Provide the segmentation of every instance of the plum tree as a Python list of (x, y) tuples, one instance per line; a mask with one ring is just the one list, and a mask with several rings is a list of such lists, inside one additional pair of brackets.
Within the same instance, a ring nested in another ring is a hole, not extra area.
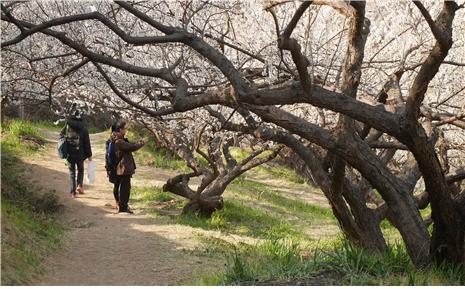
[[(152, 130), (169, 144), (176, 143), (194, 172), (168, 180), (165, 189), (189, 197), (193, 209), (200, 204), (192, 195), (217, 195), (209, 190), (230, 182), (230, 178), (222, 179), (219, 167), (228, 168), (223, 175), (242, 168), (240, 162), (229, 160), (227, 133), (212, 130), (207, 137), (211, 152), (201, 152), (211, 165), (207, 168), (189, 161), (205, 130), (196, 124), (191, 136), (191, 148), (164, 120), (194, 113), (193, 122), (210, 117), (220, 123), (223, 130), (253, 137), (263, 143), (284, 145), (304, 162), (312, 179), (321, 189), (327, 198), (344, 234), (352, 241), (375, 252), (382, 252), (387, 246), (379, 223), (386, 218), (398, 229), (414, 264), (421, 268), (431, 261), (461, 263), (465, 262), (465, 191), (462, 185), (465, 135), (464, 106), (464, 5), (449, 1), (424, 5), (420, 1), (393, 3), (324, 1), (291, 1), (243, 2), (192, 1), (186, 2), (156, 1), (75, 3), (71, 2), (2, 2), (2, 56), (5, 64), (2, 79), (2, 94), (11, 97), (45, 99), (59, 107), (64, 99), (77, 98), (94, 106), (129, 114), (142, 113)], [(195, 193), (187, 185), (188, 178), (201, 173), (204, 179)], [(423, 220), (419, 210), (431, 205), (431, 220)], [(427, 230), (432, 222), (432, 234)]]

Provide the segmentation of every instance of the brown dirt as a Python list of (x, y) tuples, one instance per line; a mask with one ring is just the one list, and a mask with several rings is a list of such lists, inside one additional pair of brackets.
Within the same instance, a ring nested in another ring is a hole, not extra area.
[[(168, 225), (144, 213), (136, 211), (134, 215), (116, 214), (116, 210), (113, 206), (112, 186), (107, 180), (104, 168), (104, 146), (105, 134), (95, 134), (91, 136), (94, 158), (97, 163), (96, 182), (91, 186), (84, 181), (85, 194), (74, 200), (69, 198), (67, 192), (67, 168), (62, 160), (56, 158), (55, 143), (50, 144), (43, 156), (28, 160), (29, 168), (23, 174), (44, 191), (57, 192), (65, 208), (60, 220), (70, 228), (63, 247), (45, 260), (46, 274), (34, 285), (169, 285), (190, 282), (196, 279), (200, 271), (217, 269), (220, 261), (185, 253), (185, 248), (195, 248), (197, 242), (193, 236), (194, 232), (198, 230), (184, 226)], [(49, 139), (56, 139), (54, 134), (48, 134)], [(155, 168), (152, 173), (157, 176)]]
[[(253, 238), (200, 229), (171, 223), (150, 216), (142, 210), (136, 210), (134, 215), (116, 214), (112, 192), (112, 184), (108, 183), (104, 166), (104, 149), (105, 133), (91, 135), (92, 146), (97, 167), (95, 184), (91, 185), (84, 181), (85, 194), (73, 200), (67, 195), (67, 168), (62, 160), (58, 159), (56, 155), (57, 132), (44, 131), (47, 140), (51, 142), (42, 156), (26, 160), (29, 165), (23, 173), (24, 177), (31, 180), (40, 191), (52, 191), (58, 195), (65, 208), (59, 220), (70, 228), (62, 249), (46, 258), (45, 263), (46, 272), (34, 285), (169, 285), (190, 283), (198, 278), (199, 273), (216, 272), (223, 266), (223, 261), (197, 254), (189, 254), (188, 251), (196, 250), (200, 245), (198, 235), (219, 238), (235, 243), (239, 242), (252, 243), (257, 241)], [(176, 174), (176, 172), (149, 167), (139, 166), (132, 182), (133, 186), (162, 186), (166, 179)], [(300, 198), (313, 203), (326, 204), (324, 197), (306, 192), (304, 186), (281, 183), (269, 179), (260, 181), (278, 187), (285, 193), (289, 193), (291, 197)]]

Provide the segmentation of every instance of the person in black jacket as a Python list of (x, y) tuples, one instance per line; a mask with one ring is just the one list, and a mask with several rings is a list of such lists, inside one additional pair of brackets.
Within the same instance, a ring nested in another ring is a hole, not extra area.
[(133, 211), (129, 208), (128, 203), (130, 195), (131, 183), (131, 179), (136, 169), (136, 165), (132, 153), (138, 150), (148, 143), (145, 139), (143, 139), (136, 143), (132, 143), (125, 137), (126, 131), (126, 122), (122, 121), (118, 121), (112, 125), (112, 133), (108, 142), (115, 142), (115, 153), (117, 162), (116, 167), (116, 178), (113, 191), (115, 200), (117, 204), (119, 213), (126, 213), (133, 214)]
[[(67, 118), (67, 125), (62, 130), (60, 134), (61, 136), (66, 138), (68, 153), (67, 161), (69, 170), (69, 178), (70, 194), (71, 198), (76, 198), (76, 191), (80, 194), (84, 194), (83, 184), (84, 172), (84, 160), (88, 158), (89, 162), (92, 158), (92, 154), (88, 129), (86, 127), (82, 118), (82, 114), (78, 109)], [(77, 168), (77, 180), (76, 177), (76, 166)]]

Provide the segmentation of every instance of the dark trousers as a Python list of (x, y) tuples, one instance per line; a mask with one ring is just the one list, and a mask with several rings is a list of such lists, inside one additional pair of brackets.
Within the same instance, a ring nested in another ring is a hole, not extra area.
[(127, 209), (128, 207), (128, 203), (130, 195), (131, 183), (131, 175), (120, 175), (122, 176), (117, 176), (116, 183), (115, 181), (113, 192), (115, 200), (115, 201), (119, 203), (120, 210), (123, 211)]
[[(69, 181), (70, 193), (75, 193), (76, 191), (76, 187), (78, 186), (82, 186), (83, 185), (84, 171), (84, 162), (82, 161), (78, 161), (74, 162), (72, 161), (68, 161), (69, 175)], [(76, 177), (76, 166), (77, 168), (77, 180)], [(76, 185), (77, 182), (77, 186)]]

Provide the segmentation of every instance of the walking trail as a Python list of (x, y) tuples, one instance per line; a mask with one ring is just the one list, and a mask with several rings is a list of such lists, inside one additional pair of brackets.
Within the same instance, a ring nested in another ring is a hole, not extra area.
[[(198, 278), (200, 273), (205, 274), (216, 272), (224, 266), (224, 261), (199, 254), (190, 254), (189, 251), (195, 250), (200, 244), (197, 234), (219, 238), (232, 242), (255, 242), (252, 238), (230, 234), (226, 235), (216, 232), (171, 223), (152, 217), (141, 210), (135, 210), (135, 215), (117, 214), (112, 193), (112, 184), (108, 182), (104, 168), (104, 143), (108, 133), (99, 133), (90, 135), (93, 153), (93, 158), (97, 165), (96, 180), (93, 185), (88, 185), (85, 177), (84, 185), (85, 193), (72, 200), (67, 193), (67, 168), (63, 160), (58, 158), (56, 152), (57, 132), (43, 131), (50, 143), (43, 155), (25, 160), (28, 165), (23, 176), (32, 181), (37, 190), (53, 192), (57, 194), (64, 205), (64, 211), (59, 220), (69, 228), (62, 248), (46, 258), (44, 275), (34, 285), (170, 285), (190, 283)], [(160, 186), (175, 172), (149, 167), (139, 166), (132, 181), (133, 186)], [(325, 203), (323, 196), (316, 195), (315, 203)], [(302, 192), (294, 188), (294, 193), (301, 194)], [(87, 160), (85, 166), (87, 170)]]
[[(108, 183), (104, 166), (104, 144), (107, 133), (91, 134), (91, 142), (94, 156), (97, 166), (95, 183), (91, 186), (84, 181), (85, 194), (73, 200), (67, 195), (67, 168), (62, 160), (56, 157), (56, 143), (48, 144), (46, 155), (25, 161), (30, 164), (25, 174), (30, 180), (44, 191), (51, 191), (59, 195), (65, 209), (59, 220), (72, 229), (68, 231), (64, 246), (45, 260), (45, 275), (34, 285), (170, 285), (184, 283), (194, 280), (201, 271), (217, 268), (219, 261), (186, 253), (185, 249), (192, 249), (197, 244), (193, 234), (197, 229), (165, 223), (137, 210), (134, 215), (116, 214), (112, 192), (112, 184)], [(167, 172), (162, 171), (157, 175), (157, 169), (153, 168), (152, 172), (154, 179), (158, 176), (166, 177)], [(47, 132), (50, 142), (58, 138), (57, 133)], [(137, 173), (134, 178), (137, 182)]]

